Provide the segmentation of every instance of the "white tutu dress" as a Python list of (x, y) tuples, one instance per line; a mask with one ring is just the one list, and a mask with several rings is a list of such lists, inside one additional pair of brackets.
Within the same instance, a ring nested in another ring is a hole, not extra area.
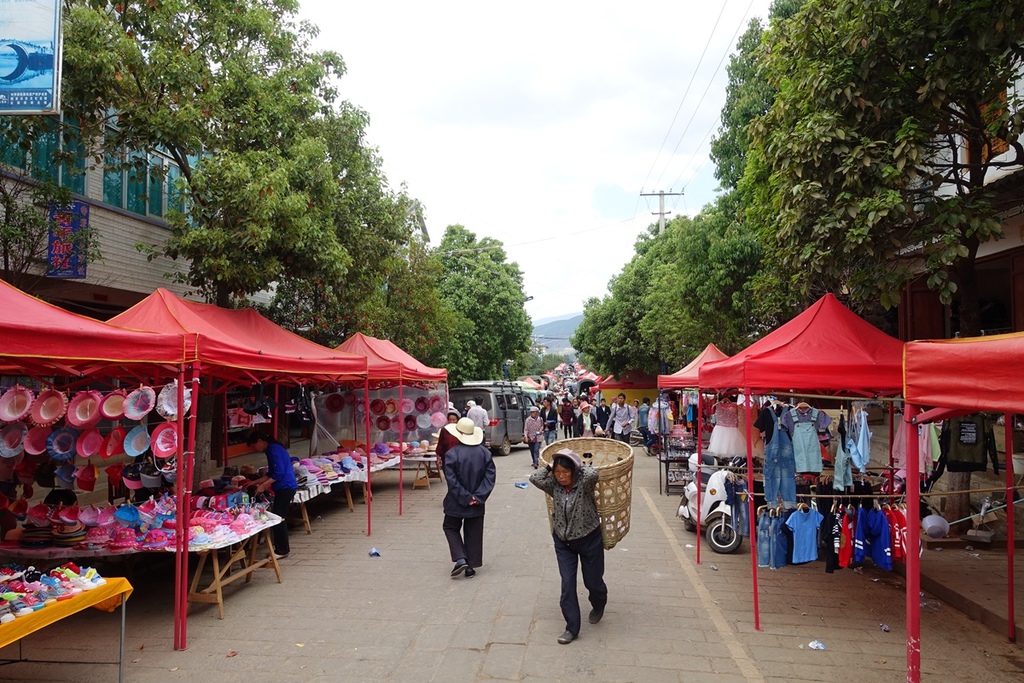
[(710, 453), (722, 456), (746, 455), (746, 441), (738, 426), (738, 405), (729, 401), (721, 401), (716, 404), (714, 415), (715, 419), (715, 425), (712, 432), (708, 449)]

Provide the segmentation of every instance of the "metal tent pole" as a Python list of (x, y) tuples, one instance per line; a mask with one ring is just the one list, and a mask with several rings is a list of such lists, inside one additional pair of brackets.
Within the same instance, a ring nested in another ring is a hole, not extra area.
[(751, 411), (751, 389), (747, 386), (744, 390), (745, 402), (748, 488), (748, 509), (751, 549), (752, 584), (754, 619), (754, 627), (757, 632), (761, 630), (760, 621), (757, 564), (755, 516), (754, 501), (754, 478)]
[(906, 517), (908, 546), (906, 550), (906, 654), (907, 658), (906, 671), (906, 679), (908, 683), (920, 683), (920, 658), (921, 652), (920, 629), (920, 550), (921, 546), (920, 527), (920, 480), (919, 433), (913, 420), (919, 411), (917, 406), (908, 404), (905, 408), (903, 418), (906, 423), (907, 513)]
[(1007, 589), (1007, 600), (1008, 640), (1011, 644), (1016, 642), (1015, 607), (1015, 581), (1014, 576), (1015, 531), (1014, 478), (1013, 457), (1013, 416), (1007, 412), (1004, 421), (1006, 464), (1005, 465), (1006, 492), (1007, 554), (1008, 580)]

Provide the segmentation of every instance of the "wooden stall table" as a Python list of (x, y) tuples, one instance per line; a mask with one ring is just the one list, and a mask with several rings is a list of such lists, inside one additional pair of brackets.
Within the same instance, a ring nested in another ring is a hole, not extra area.
[(415, 462), (417, 465), (416, 473), (412, 483), (412, 489), (424, 487), (430, 490), (430, 479), (442, 479), (442, 475), (437, 465), (437, 455), (423, 455), (421, 456), (407, 456), (403, 459), (407, 462)]
[(291, 504), (299, 508), (300, 514), (298, 520), (302, 522), (307, 534), (311, 534), (312, 530), (306, 506), (306, 503), (314, 497), (327, 493), (331, 490), (330, 486), (319, 484), (296, 490)]
[[(198, 553), (199, 560), (187, 598), (189, 607), (194, 602), (218, 604), (219, 619), (224, 619), (223, 588), (244, 577), (246, 584), (250, 583), (254, 571), (263, 568), (270, 568), (275, 572), (278, 584), (282, 582), (280, 567), (275, 556), (271, 539), (271, 528), (278, 522), (283, 523), (278, 516), (270, 514), (271, 521), (239, 539), (215, 546), (189, 551)], [(205, 588), (199, 589), (204, 567), (209, 558), (212, 564), (213, 579)], [(268, 557), (256, 560), (256, 551), (261, 544), (267, 549)], [(228, 559), (222, 565), (219, 551), (226, 548), (229, 554)], [(239, 569), (233, 570), (237, 562)]]
[[(106, 579), (106, 583), (69, 599), (46, 607), (30, 615), (18, 618), (6, 624), (0, 624), (0, 650), (13, 643), (18, 642), (18, 659), (0, 659), (0, 666), (21, 662), (81, 664), (118, 664), (118, 683), (123, 681), (124, 642), (126, 610), (125, 604), (133, 589), (128, 580), (124, 578), (111, 577)], [(92, 607), (109, 612), (115, 611), (120, 606), (121, 615), (118, 662), (91, 662), (28, 659), (23, 657), (22, 648), (22, 639), (31, 634), (71, 615)]]

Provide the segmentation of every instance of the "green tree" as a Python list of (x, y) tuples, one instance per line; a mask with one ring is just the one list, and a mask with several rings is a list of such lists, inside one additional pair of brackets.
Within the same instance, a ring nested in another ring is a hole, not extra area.
[(500, 379), (504, 361), (529, 348), (532, 325), (524, 307), (525, 300), (521, 271), (516, 263), (507, 261), (507, 256), (500, 241), (487, 237), (479, 239), (462, 225), (452, 225), (447, 228), (437, 250), (443, 267), (440, 285), (442, 298), (455, 315), (452, 335), (441, 348), (438, 361), (449, 370), (450, 383), (457, 384), (467, 380)]
[[(332, 223), (331, 209), (337, 196), (322, 120), (330, 117), (335, 94), (330, 79), (345, 70), (337, 54), (312, 52), (309, 45), (317, 30), (309, 24), (295, 24), (296, 0), (209, 1), (185, 0), (125, 2), (112, 6), (105, 0), (68, 0), (65, 24), (63, 103), (80, 120), (88, 139), (102, 139), (108, 164), (133, 164), (134, 152), (158, 148), (169, 154), (181, 171), (181, 190), (188, 204), (188, 216), (170, 211), (171, 237), (166, 245), (155, 245), (155, 252), (189, 261), (185, 282), (227, 306), (231, 297), (257, 292), (284, 276), (302, 274), (340, 280), (349, 262)], [(361, 129), (353, 128), (348, 135), (361, 137)]]
[(754, 141), (743, 185), (751, 194), (751, 217), (759, 227), (773, 263), (804, 293), (816, 288), (848, 292), (856, 300), (895, 306), (905, 280), (923, 271), (944, 302), (959, 304), (961, 334), (970, 335), (980, 331), (976, 258), (980, 245), (1001, 235), (994, 187), (986, 182), (993, 168), (1022, 168), (1024, 149), (1017, 141), (1024, 119), (1021, 96), (1013, 87), (1024, 63), (1019, 37), (1024, 33), (1024, 1), (937, 2), (913, 0), (891, 3), (868, 3), (851, 0), (813, 0), (792, 20), (771, 33), (762, 76), (779, 93), (770, 111), (753, 126)]

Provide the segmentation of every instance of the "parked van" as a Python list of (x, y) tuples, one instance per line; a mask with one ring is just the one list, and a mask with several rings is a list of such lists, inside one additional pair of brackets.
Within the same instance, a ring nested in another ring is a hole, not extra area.
[(463, 386), (449, 390), (449, 399), (464, 416), (466, 414), (466, 401), (473, 400), (488, 412), (489, 422), (484, 428), (484, 445), (492, 449), (495, 455), (508, 455), (511, 451), (511, 445), (523, 443), (525, 420), (528, 416), (529, 407), (535, 403), (516, 382), (492, 382), (467, 382)]

